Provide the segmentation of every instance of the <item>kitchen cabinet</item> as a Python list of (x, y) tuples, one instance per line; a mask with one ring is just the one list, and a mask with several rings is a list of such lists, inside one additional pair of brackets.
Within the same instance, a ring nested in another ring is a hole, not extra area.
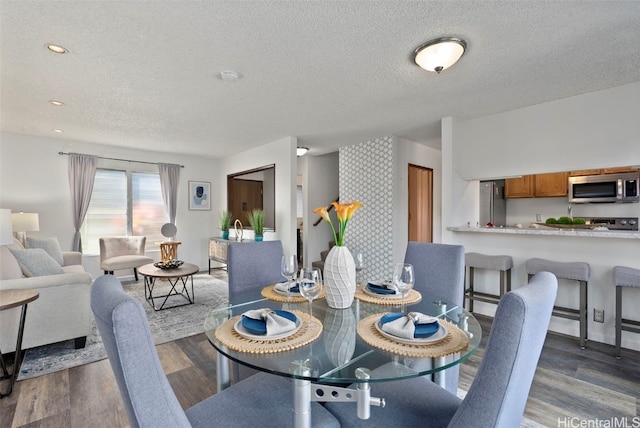
[(578, 176), (597, 175), (602, 174), (602, 169), (591, 169), (587, 170), (582, 170), (570, 171), (569, 176)]
[(620, 167), (616, 168), (606, 168), (602, 170), (603, 174), (624, 173), (630, 172), (634, 172), (638, 171), (638, 168), (628, 167)]
[(568, 179), (569, 173), (565, 172), (557, 173), (530, 175), (517, 178), (505, 179), (505, 198), (522, 198), (545, 197), (558, 197), (567, 196), (568, 192)]
[(534, 197), (558, 197), (567, 196), (568, 192), (568, 178), (569, 174), (565, 172), (560, 173), (536, 174), (534, 182)]
[(527, 175), (517, 178), (510, 178), (505, 180), (505, 193), (504, 191), (505, 198), (529, 198), (534, 197), (534, 175)]

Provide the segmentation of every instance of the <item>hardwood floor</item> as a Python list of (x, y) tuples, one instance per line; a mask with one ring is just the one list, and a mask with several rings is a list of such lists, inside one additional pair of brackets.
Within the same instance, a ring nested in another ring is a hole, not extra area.
[[(626, 417), (630, 427), (640, 412), (640, 352), (624, 350), (621, 361), (613, 357), (613, 346), (589, 342), (586, 350), (580, 350), (577, 339), (550, 333), (547, 338), (528, 400), (525, 417), (549, 427), (592, 426), (620, 426), (616, 425), (586, 425), (587, 421)], [(16, 383), (13, 395), (0, 400), (0, 427), (77, 428), (128, 427), (129, 423), (108, 360), (97, 362)], [(170, 382), (182, 406), (186, 408), (215, 393), (216, 386), (215, 352), (203, 333), (157, 346), (160, 359)], [(468, 389), (483, 354), (492, 319), (482, 317), (484, 337), (481, 348), (461, 366), (460, 388)]]

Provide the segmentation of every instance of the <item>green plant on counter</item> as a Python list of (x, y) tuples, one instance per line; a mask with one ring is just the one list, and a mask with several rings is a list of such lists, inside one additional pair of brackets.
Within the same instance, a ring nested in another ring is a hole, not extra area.
[(545, 222), (547, 224), (557, 224), (557, 220), (555, 218), (551, 217), (552, 218), (547, 218)]
[(249, 213), (245, 214), (256, 236), (263, 236), (264, 220), (264, 210), (254, 209)]
[(223, 211), (220, 213), (219, 222), (219, 226), (220, 230), (224, 232), (228, 232), (229, 231), (232, 215), (232, 213), (228, 211)]
[(583, 225), (587, 223), (586, 222), (583, 218), (574, 218), (573, 220), (573, 224), (579, 225)]
[(573, 224), (578, 225), (582, 225), (586, 224), (586, 221), (582, 218), (578, 218), (570, 219), (572, 218), (565, 216), (561, 216), (563, 217), (559, 217), (556, 221), (556, 219), (552, 217), (546, 219), (545, 224), (549, 224), (551, 225), (556, 224), (571, 225)]
[(569, 225), (573, 223), (572, 219), (571, 218), (566, 216), (561, 216), (563, 217), (559, 217), (557, 221), (558, 224), (562, 224)]

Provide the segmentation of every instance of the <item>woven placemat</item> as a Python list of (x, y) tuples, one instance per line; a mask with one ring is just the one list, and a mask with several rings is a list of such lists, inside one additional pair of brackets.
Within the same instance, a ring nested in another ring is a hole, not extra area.
[[(385, 305), (400, 305), (403, 300), (400, 298), (389, 298), (373, 296), (364, 292), (362, 287), (358, 287), (355, 293), (354, 297), (364, 302)], [(422, 299), (421, 293), (413, 289), (412, 288), (404, 299), (405, 304), (412, 304), (420, 302)]]
[[(289, 298), (285, 295), (279, 293), (274, 289), (275, 285), (271, 285), (262, 289), (261, 295), (267, 299), (274, 301), (286, 303), (296, 303), (309, 302), (304, 297), (298, 294), (297, 295), (293, 295)], [(325, 297), (325, 293), (324, 288), (317, 299), (321, 299)]]
[(459, 328), (455, 325), (445, 320), (439, 320), (440, 323), (446, 327), (448, 333), (446, 337), (440, 341), (430, 344), (408, 344), (397, 342), (380, 334), (374, 324), (385, 314), (375, 314), (362, 319), (357, 326), (357, 332), (362, 339), (371, 346), (403, 356), (421, 358), (435, 358), (455, 353), (464, 349), (468, 346), (469, 340), (467, 335)]
[(274, 353), (292, 350), (306, 345), (317, 339), (321, 334), (323, 329), (322, 324), (317, 318), (312, 317), (314, 324), (311, 328), (308, 324), (310, 318), (309, 314), (296, 310), (293, 311), (304, 323), (298, 331), (292, 335), (284, 338), (271, 340), (259, 340), (247, 338), (241, 335), (235, 330), (234, 325), (243, 315), (235, 316), (226, 321), (216, 329), (215, 336), (219, 341), (230, 349), (235, 351), (258, 354), (263, 354)]

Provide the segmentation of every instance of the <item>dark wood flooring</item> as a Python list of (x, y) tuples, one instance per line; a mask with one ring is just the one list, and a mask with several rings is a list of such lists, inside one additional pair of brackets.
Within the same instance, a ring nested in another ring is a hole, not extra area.
[[(586, 425), (588, 421), (627, 417), (629, 427), (640, 413), (640, 352), (625, 350), (620, 361), (613, 357), (613, 346), (589, 342), (586, 350), (580, 350), (577, 339), (550, 333), (547, 338), (531, 390), (525, 413), (526, 418), (548, 427), (577, 426), (606, 426), (602, 425)], [(128, 427), (129, 423), (108, 360), (97, 362), (16, 383), (13, 395), (0, 400), (0, 427), (31, 427), (71, 428)], [(203, 333), (157, 346), (161, 362), (172, 386), (182, 406), (187, 408), (216, 392), (215, 352)], [(483, 316), (481, 320), (485, 334), (481, 348), (461, 366), (460, 388), (468, 389), (481, 359), (492, 320)]]

